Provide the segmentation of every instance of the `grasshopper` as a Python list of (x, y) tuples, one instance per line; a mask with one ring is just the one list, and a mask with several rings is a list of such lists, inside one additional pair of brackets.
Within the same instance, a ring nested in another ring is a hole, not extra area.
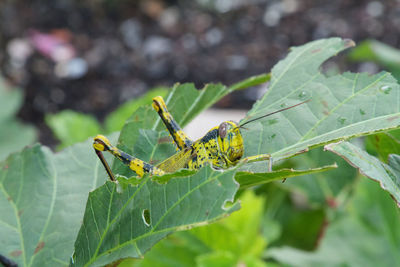
[(180, 151), (155, 166), (132, 156), (124, 152), (112, 145), (106, 137), (102, 135), (97, 135), (94, 139), (93, 146), (95, 151), (106, 170), (111, 180), (115, 182), (115, 177), (110, 168), (102, 153), (104, 151), (109, 152), (125, 164), (141, 178), (146, 174), (155, 175), (162, 175), (166, 173), (170, 173), (183, 168), (194, 170), (200, 168), (206, 164), (210, 164), (217, 169), (226, 169), (236, 165), (241, 161), (252, 162), (269, 160), (269, 170), (273, 166), (270, 154), (263, 154), (247, 157), (242, 159), (244, 152), (243, 139), (240, 130), (246, 124), (305, 103), (309, 100), (270, 113), (248, 121), (242, 124), (231, 121), (226, 121), (208, 131), (203, 137), (196, 141), (192, 141), (183, 131), (169, 112), (165, 103), (162, 97), (158, 96), (153, 99), (152, 106), (159, 115)]

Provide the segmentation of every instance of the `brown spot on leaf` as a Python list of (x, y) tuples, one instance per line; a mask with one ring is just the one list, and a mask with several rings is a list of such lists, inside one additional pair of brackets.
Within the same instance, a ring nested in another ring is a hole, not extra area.
[(159, 161), (157, 160), (153, 160), (153, 159), (148, 162), (152, 165), (156, 165)]
[(329, 107), (327, 101), (323, 100), (321, 102), (325, 108), (328, 108)]
[(139, 122), (139, 116), (136, 115), (134, 120), (137, 122), (138, 120)]
[(330, 113), (329, 111), (325, 110), (323, 112), (324, 115), (328, 116)]
[(24, 210), (19, 210), (18, 213), (18, 217), (20, 217), (22, 215), (23, 211)]
[(9, 201), (12, 201), (12, 198), (10, 196), (6, 199)]
[(398, 116), (394, 116), (387, 119), (389, 122), (390, 122), (400, 117)]
[(335, 198), (331, 197), (330, 197), (326, 199), (326, 201), (329, 207), (333, 208), (337, 208), (338, 204)]
[(22, 251), (20, 250), (16, 250), (12, 252), (9, 254), (13, 257), (19, 257), (22, 253)]
[(315, 53), (316, 53), (320, 52), (322, 49), (321, 48), (315, 49), (310, 52), (314, 54)]
[(159, 143), (157, 144), (170, 143), (171, 141), (171, 140), (170, 136), (165, 136), (160, 138), (159, 138), (157, 142)]
[(42, 241), (40, 242), (39, 242), (35, 249), (34, 254), (38, 253), (44, 246), (46, 244)]

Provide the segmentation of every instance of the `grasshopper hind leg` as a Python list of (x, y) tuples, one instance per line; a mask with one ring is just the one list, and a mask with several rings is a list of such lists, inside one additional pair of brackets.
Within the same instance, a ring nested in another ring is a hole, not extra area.
[(164, 171), (146, 162), (132, 156), (120, 150), (116, 147), (112, 145), (107, 138), (101, 135), (97, 135), (94, 139), (93, 146), (96, 153), (101, 161), (107, 172), (111, 180), (115, 182), (115, 178), (109, 166), (102, 153), (104, 150), (110, 153), (120, 160), (139, 176), (142, 177), (147, 173), (154, 175), (162, 175), (166, 173)]
[(181, 151), (182, 150), (183, 150), (191, 146), (192, 146), (193, 142), (183, 131), (168, 110), (166, 105), (162, 97), (158, 96), (153, 98), (153, 103), (152, 105), (153, 107), (159, 115), (168, 130), (170, 134), (173, 138), (175, 143)]

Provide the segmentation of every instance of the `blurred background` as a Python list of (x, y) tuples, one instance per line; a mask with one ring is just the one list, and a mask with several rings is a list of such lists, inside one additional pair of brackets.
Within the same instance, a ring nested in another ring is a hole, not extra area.
[[(2, 0), (0, 4), (0, 69), (7, 82), (24, 92), (22, 107), (18, 112), (18, 118), (37, 127), (40, 142), (53, 147), (57, 142), (45, 122), (45, 115), (68, 109), (92, 115), (101, 121), (112, 111), (124, 102), (141, 96), (151, 88), (162, 86), (171, 87), (175, 82), (194, 82), (199, 89), (207, 82), (219, 82), (228, 85), (250, 76), (271, 71), (271, 67), (287, 54), (289, 47), (303, 44), (312, 40), (333, 36), (353, 39), (358, 44), (365, 39), (375, 39), (395, 47), (399, 47), (400, 1), (393, 0), (381, 1), (352, 1), (344, 0), (334, 1), (296, 0), (197, 0), (193, 1), (165, 0), (97, 0), (85, 1), (63, 0)], [(221, 108), (249, 109), (253, 103), (263, 92), (256, 88), (227, 96), (217, 105)], [(353, 63), (343, 56), (326, 65), (331, 69), (376, 72), (381, 67), (371, 62)]]

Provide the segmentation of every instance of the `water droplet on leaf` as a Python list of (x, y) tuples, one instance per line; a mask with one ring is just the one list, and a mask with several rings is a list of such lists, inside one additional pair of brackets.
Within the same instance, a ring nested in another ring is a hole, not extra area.
[(339, 117), (338, 119), (339, 123), (343, 125), (345, 123), (346, 119), (347, 118)]
[(386, 85), (381, 87), (380, 88), (380, 89), (383, 93), (388, 94), (389, 94), (392, 89), (390, 86)]
[(268, 121), (268, 125), (272, 125), (277, 123), (278, 121), (278, 119), (271, 119), (269, 120)]
[(308, 96), (308, 92), (304, 91), (303, 91), (297, 96), (301, 97), (299, 98), (302, 99), (302, 100), (307, 98)]

